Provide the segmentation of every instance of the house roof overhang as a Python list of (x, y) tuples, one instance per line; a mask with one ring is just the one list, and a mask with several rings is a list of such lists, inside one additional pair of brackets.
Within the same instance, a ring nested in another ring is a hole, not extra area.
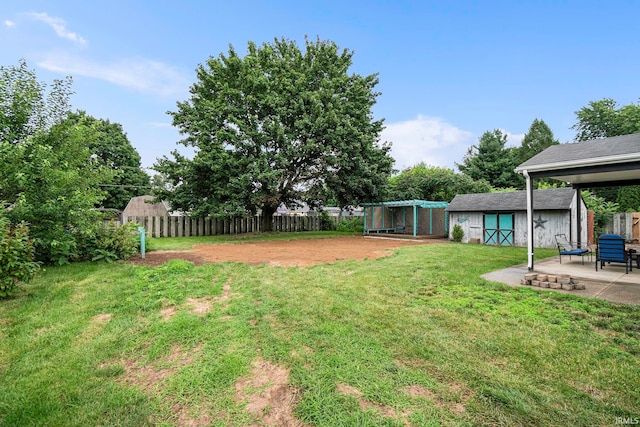
[(578, 186), (585, 187), (634, 185), (640, 184), (640, 133), (570, 144), (562, 144), (550, 147), (517, 167), (515, 171), (535, 179), (542, 178), (552, 178)]

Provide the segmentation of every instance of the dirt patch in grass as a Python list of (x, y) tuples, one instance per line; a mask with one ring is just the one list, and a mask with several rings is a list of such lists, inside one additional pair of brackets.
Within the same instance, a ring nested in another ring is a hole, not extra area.
[(188, 298), (185, 303), (191, 306), (190, 312), (196, 315), (201, 316), (205, 316), (209, 312), (210, 312), (212, 308), (212, 301), (205, 298), (189, 298)]
[[(189, 306), (189, 311), (193, 314), (200, 316), (204, 316), (212, 310), (214, 303), (225, 302), (229, 300), (235, 294), (231, 292), (231, 285), (232, 279), (229, 279), (223, 287), (223, 293), (222, 295), (210, 298), (187, 298), (185, 301), (185, 305)], [(177, 313), (179, 308), (175, 306), (169, 306), (160, 310), (159, 314), (165, 322), (170, 320)]]
[[(452, 413), (459, 415), (466, 411), (465, 405), (459, 402), (443, 401), (432, 391), (420, 385), (411, 385), (403, 388), (404, 393), (413, 398), (426, 398), (432, 401), (435, 406), (448, 409)], [(463, 390), (463, 385), (457, 383), (450, 384), (452, 391), (459, 392)]]
[(302, 422), (294, 417), (293, 409), (299, 400), (298, 391), (293, 387), (289, 385), (289, 370), (285, 368), (259, 358), (253, 362), (253, 368), (249, 375), (238, 380), (235, 386), (236, 401), (246, 402), (246, 411), (258, 418), (260, 425), (275, 426), (305, 426)]
[(363, 398), (363, 393), (355, 387), (342, 383), (337, 383), (337, 391), (341, 394), (351, 396), (357, 399), (359, 405), (362, 410), (370, 410), (372, 409), (380, 413), (384, 416), (390, 418), (403, 421), (405, 425), (409, 425), (408, 421), (403, 417), (410, 415), (409, 413), (399, 415), (393, 408), (387, 406), (375, 404), (364, 399)]
[(403, 392), (411, 397), (424, 397), (432, 400), (436, 400), (436, 394), (422, 386), (416, 385), (411, 385), (403, 388)]
[[(168, 356), (147, 365), (141, 365), (138, 361), (129, 359), (119, 363), (124, 367), (124, 374), (120, 381), (126, 385), (139, 387), (146, 394), (151, 396), (159, 391), (163, 386), (162, 382), (171, 375), (176, 373), (179, 368), (189, 365), (193, 362), (193, 355), (198, 354), (201, 349), (202, 345), (186, 350), (175, 344)], [(206, 406), (194, 407), (182, 403), (176, 402), (171, 405), (177, 426), (199, 427), (211, 425), (212, 421)], [(105, 363), (98, 367), (103, 370), (114, 363)]]
[(367, 238), (360, 236), (345, 237), (314, 239), (269, 241), (263, 242), (231, 243), (197, 245), (194, 249), (186, 251), (153, 251), (147, 253), (145, 259), (141, 259), (139, 255), (130, 259), (132, 263), (140, 265), (160, 265), (172, 259), (180, 259), (192, 262), (196, 265), (200, 265), (204, 263), (216, 263), (228, 261), (243, 262), (254, 265), (287, 266), (307, 266), (334, 262), (351, 259), (374, 259), (390, 255), (394, 250), (401, 247), (448, 242), (444, 239), (425, 239), (417, 240), (401, 239)]
[[(189, 365), (192, 361), (193, 354), (199, 352), (200, 346), (187, 350), (182, 350), (180, 346), (176, 345), (172, 348), (172, 352), (167, 357), (152, 364), (144, 365), (140, 365), (138, 361), (128, 359), (122, 362), (125, 372), (122, 382), (127, 384), (137, 386), (146, 392), (151, 391), (168, 376), (174, 373), (181, 367)], [(170, 365), (165, 367), (165, 364)]]
[(162, 318), (165, 322), (169, 321), (177, 312), (177, 308), (174, 306), (170, 306), (162, 309), (159, 313)]
[(106, 323), (112, 318), (112, 314), (110, 313), (102, 313), (98, 315), (97, 315), (92, 318), (93, 321), (99, 323)]

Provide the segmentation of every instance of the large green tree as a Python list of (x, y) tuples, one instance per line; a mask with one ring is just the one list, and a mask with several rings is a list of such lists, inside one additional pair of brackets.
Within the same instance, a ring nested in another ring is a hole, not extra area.
[(107, 194), (102, 203), (102, 208), (123, 210), (132, 197), (150, 193), (150, 177), (141, 167), (141, 159), (139, 154), (128, 139), (120, 124), (101, 119), (94, 118), (82, 110), (75, 113), (70, 113), (67, 119), (72, 126), (82, 135), (96, 165), (104, 166), (114, 171), (114, 178), (108, 183), (102, 183), (102, 188)]
[(374, 120), (372, 110), (378, 94), (374, 89), (378, 82), (376, 74), (364, 76), (349, 72), (354, 52), (339, 49), (334, 42), (305, 39), (304, 51), (294, 42), (282, 38), (259, 46), (250, 41), (246, 56), (240, 56), (233, 47), (197, 68), (197, 81), (191, 88), (191, 98), (177, 104), (177, 111), (170, 112), (174, 124), (185, 137), (180, 143), (197, 148), (192, 161), (174, 151), (172, 160), (166, 157), (159, 160), (155, 167), (172, 185), (170, 190), (158, 190), (158, 197), (168, 199), (174, 207), (202, 216), (223, 216), (244, 215), (261, 209), (264, 217), (263, 230), (270, 230), (272, 215), (280, 204), (294, 205), (298, 202), (305, 202), (313, 206), (321, 203), (326, 194), (333, 194), (342, 205), (353, 205), (378, 197), (392, 169), (389, 144), (380, 143), (379, 136), (383, 127), (382, 120)]
[(559, 141), (554, 136), (553, 132), (543, 120), (534, 119), (528, 131), (525, 135), (521, 143), (521, 145), (517, 150), (518, 159), (519, 163), (522, 163), (551, 146), (559, 144)]
[(71, 93), (71, 77), (61, 80), (54, 80), (49, 89), (46, 83), (38, 81), (34, 70), (29, 69), (26, 61), (21, 60), (18, 66), (0, 66), (0, 142), (4, 144), (16, 145), (25, 142), (37, 134), (48, 130), (54, 125), (61, 122), (69, 112), (69, 100)]
[[(640, 103), (621, 106), (612, 99), (606, 98), (598, 101), (592, 101), (586, 106), (575, 112), (578, 122), (571, 128), (576, 130), (575, 142), (631, 134), (640, 132)], [(615, 203), (623, 211), (631, 211), (640, 207), (640, 199), (635, 199), (640, 192), (640, 186), (634, 186), (629, 188), (607, 187), (593, 188), (592, 192), (610, 202)]]
[(450, 169), (441, 167), (428, 166), (422, 162), (412, 167), (406, 169), (389, 179), (389, 198), (395, 200), (408, 200), (415, 199), (450, 202), (456, 194), (482, 193), (492, 191), (491, 185), (485, 180), (475, 180), (465, 174), (457, 173)]
[(461, 172), (475, 180), (484, 180), (490, 183), (494, 187), (498, 188), (517, 187), (521, 187), (521, 182), (514, 170), (518, 163), (518, 159), (516, 151), (512, 148), (505, 146), (507, 139), (507, 134), (503, 133), (499, 128), (492, 131), (486, 131), (479, 139), (479, 143), (470, 147), (465, 155), (461, 164), (456, 163), (456, 165)]
[(578, 122), (571, 128), (576, 130), (576, 135), (575, 140), (580, 141), (624, 135), (640, 132), (640, 104), (631, 104), (624, 106), (620, 106), (612, 99), (606, 98), (598, 101), (592, 101), (586, 106), (575, 112)]
[(94, 208), (104, 195), (97, 185), (111, 179), (110, 171), (93, 164), (82, 134), (65, 120), (68, 113), (71, 80), (55, 81), (49, 92), (46, 84), (38, 81), (34, 71), (29, 70), (23, 60), (18, 67), (0, 67), (0, 203), (7, 206), (6, 216), (13, 223), (27, 222), (35, 244), (37, 259), (43, 261), (66, 261), (80, 256), (83, 237), (94, 230), (98, 214)]

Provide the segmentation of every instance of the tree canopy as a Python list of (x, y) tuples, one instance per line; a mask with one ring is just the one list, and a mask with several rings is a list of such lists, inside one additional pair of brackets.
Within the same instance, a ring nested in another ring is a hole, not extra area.
[(575, 112), (578, 122), (571, 128), (576, 130), (575, 141), (582, 141), (631, 134), (640, 132), (640, 104), (631, 104), (624, 106), (619, 106), (617, 102), (609, 98), (596, 101), (590, 101), (588, 105)]
[(114, 177), (110, 182), (101, 184), (106, 194), (101, 207), (109, 209), (123, 210), (132, 197), (149, 194), (150, 190), (150, 177), (141, 168), (141, 159), (139, 154), (128, 139), (120, 124), (101, 119), (94, 118), (83, 111), (69, 114), (67, 121), (77, 132), (81, 133), (87, 147), (96, 165), (107, 167), (113, 171)]
[(38, 81), (35, 72), (28, 68), (26, 61), (21, 60), (18, 66), (0, 67), (0, 142), (14, 145), (23, 143), (40, 132), (47, 131), (54, 125), (61, 122), (66, 116), (69, 110), (69, 98), (72, 93), (71, 88), (72, 82), (70, 76), (62, 80), (54, 80), (48, 92), (46, 83)]
[[(578, 122), (571, 128), (576, 130), (575, 141), (582, 141), (631, 134), (640, 132), (640, 104), (631, 104), (624, 106), (619, 106), (617, 102), (609, 98), (596, 101), (590, 101), (588, 105), (575, 112)], [(640, 186), (632, 186), (628, 187), (601, 187), (592, 189), (593, 193), (616, 205), (622, 211), (635, 211), (640, 208), (640, 201), (637, 197), (640, 193)]]
[(486, 131), (479, 139), (479, 143), (470, 147), (465, 155), (461, 164), (456, 163), (456, 165), (461, 172), (475, 180), (484, 180), (490, 183), (494, 187), (498, 188), (515, 187), (520, 187), (520, 179), (514, 171), (518, 160), (517, 153), (513, 148), (505, 147), (507, 140), (507, 134), (498, 129), (491, 131)]
[(522, 163), (551, 146), (559, 144), (559, 141), (554, 136), (553, 132), (543, 120), (534, 119), (528, 131), (525, 135), (521, 143), (521, 145), (517, 150), (519, 164)]
[(433, 166), (428, 166), (424, 163), (420, 163), (412, 167), (405, 169), (399, 174), (389, 179), (389, 200), (410, 200), (414, 199), (436, 201), (450, 201), (458, 194), (481, 193), (492, 191), (491, 185), (485, 180), (475, 180), (464, 174), (456, 173), (451, 169)]
[(93, 229), (99, 214), (94, 209), (104, 195), (97, 184), (111, 179), (111, 173), (105, 168), (92, 163), (89, 150), (81, 133), (65, 120), (68, 114), (71, 79), (55, 81), (48, 93), (46, 83), (37, 81), (35, 73), (22, 61), (18, 67), (0, 67), (0, 204), (7, 206), (5, 215), (14, 225), (24, 221), (30, 225), (30, 233), (34, 240), (37, 259), (44, 261), (63, 261), (75, 258), (82, 249), (79, 241)]
[(174, 150), (172, 159), (164, 157), (156, 163), (155, 169), (164, 175), (171, 188), (157, 191), (157, 196), (170, 201), (172, 206), (198, 216), (227, 216), (244, 215), (262, 210), (264, 217), (263, 229), (270, 230), (271, 216), (282, 202), (290, 206), (303, 202), (318, 206), (331, 193), (342, 205), (353, 205), (380, 197), (394, 162), (389, 155), (390, 145), (379, 141), (383, 120), (374, 120), (372, 110), (378, 94), (374, 89), (378, 82), (377, 74), (363, 76), (349, 72), (354, 52), (339, 49), (334, 42), (305, 39), (304, 52), (293, 42), (282, 38), (259, 46), (250, 41), (247, 54), (242, 57), (233, 48), (197, 67), (197, 82), (192, 85), (190, 99), (177, 103), (177, 111), (169, 112), (184, 138), (180, 143), (197, 148), (193, 159), (188, 159)]

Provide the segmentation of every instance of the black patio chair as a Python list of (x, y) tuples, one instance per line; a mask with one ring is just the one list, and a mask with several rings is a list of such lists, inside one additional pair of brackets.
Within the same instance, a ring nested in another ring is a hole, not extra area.
[(560, 263), (562, 263), (562, 255), (569, 256), (571, 261), (571, 256), (580, 256), (583, 266), (584, 264), (584, 256), (591, 256), (591, 250), (587, 247), (581, 247), (575, 243), (571, 243), (567, 238), (565, 234), (556, 234), (555, 237), (558, 248), (559, 253)]

